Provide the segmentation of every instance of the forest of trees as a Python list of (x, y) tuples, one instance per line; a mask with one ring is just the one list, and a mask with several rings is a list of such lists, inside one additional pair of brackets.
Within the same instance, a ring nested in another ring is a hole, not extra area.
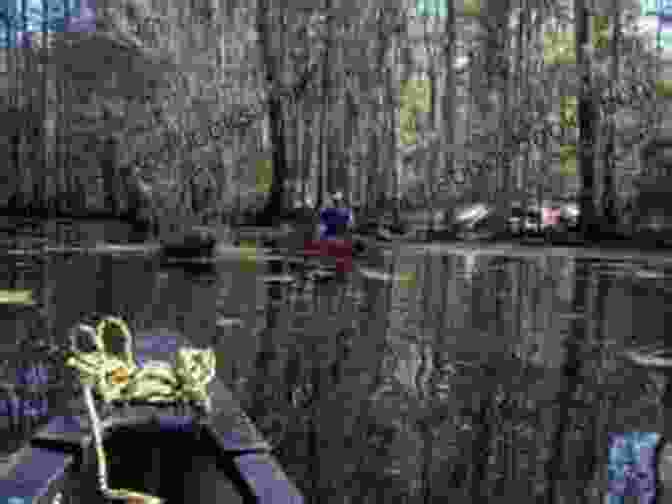
[[(439, 190), (455, 198), (480, 198), (506, 205), (517, 194), (541, 196), (579, 190), (585, 231), (598, 222), (616, 222), (625, 197), (633, 193), (640, 167), (639, 148), (655, 135), (663, 119), (670, 88), (662, 76), (661, 55), (638, 30), (639, 6), (632, 0), (602, 2), (551, 0), (426, 0), (377, 3), (370, 1), (281, 2), (265, 0), (243, 6), (232, 0), (166, 1), (82, 2), (73, 15), (71, 0), (17, 0), (16, 8), (0, 12), (6, 48), (1, 58), (4, 137), (2, 151), (7, 160), (1, 197), (9, 207), (85, 213), (96, 209), (118, 215), (136, 214), (151, 201), (155, 211), (219, 215), (250, 204), (250, 197), (265, 198), (265, 216), (276, 216), (296, 198), (311, 197), (318, 205), (335, 189), (372, 211), (403, 194), (424, 208), (436, 205)], [(85, 10), (95, 17), (89, 29), (74, 28)], [(96, 109), (81, 126), (86, 107)]]

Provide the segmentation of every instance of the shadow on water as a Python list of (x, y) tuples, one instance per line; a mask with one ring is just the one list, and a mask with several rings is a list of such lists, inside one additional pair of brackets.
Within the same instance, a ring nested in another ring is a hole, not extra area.
[[(154, 425), (147, 424), (130, 427), (118, 428), (109, 434), (104, 443), (109, 462), (109, 480), (111, 488), (125, 488), (150, 493), (164, 499), (167, 504), (224, 502), (233, 504), (246, 502), (239, 491), (245, 486), (235, 468), (233, 461), (220, 457), (215, 444), (205, 433), (200, 433), (193, 429), (183, 429), (171, 431), (162, 431)], [(95, 480), (95, 467), (90, 467), (91, 478)]]
[[(633, 367), (619, 356), (629, 347), (664, 342), (671, 282), (665, 270), (628, 259), (592, 260), (558, 256), (485, 255), (478, 249), (447, 254), (427, 254), (399, 247), (361, 260), (361, 268), (341, 278), (310, 274), (316, 267), (298, 262), (248, 260), (232, 255), (219, 261), (207, 272), (165, 266), (151, 258), (129, 255), (46, 254), (0, 257), (0, 289), (32, 289), (35, 306), (0, 305), (2, 334), (13, 335), (0, 341), (3, 381), (8, 382), (30, 375), (31, 362), (45, 358), (42, 346), (28, 352), (25, 347), (38, 339), (63, 345), (67, 327), (91, 312), (117, 313), (128, 319), (135, 329), (165, 328), (182, 330), (198, 346), (215, 344), (219, 377), (233, 388), (265, 436), (272, 442), (281, 463), (311, 502), (377, 503), (385, 501), (413, 503), (458, 502), (603, 502), (608, 432), (663, 432), (660, 398), (666, 378)], [(68, 394), (64, 377), (46, 396), (47, 419)], [(28, 416), (43, 403), (33, 403), (21, 413)], [(28, 435), (5, 423), (18, 440)]]

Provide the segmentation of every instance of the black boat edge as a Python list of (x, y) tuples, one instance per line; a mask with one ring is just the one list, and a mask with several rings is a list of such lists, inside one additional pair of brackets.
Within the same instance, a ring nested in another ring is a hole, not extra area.
[[(226, 385), (219, 381), (213, 381), (209, 387), (212, 397), (213, 413), (202, 419), (190, 411), (181, 411), (172, 407), (132, 406), (111, 414), (103, 420), (103, 435), (107, 439), (118, 431), (153, 426), (167, 436), (189, 425), (208, 441), (216, 457), (215, 466), (217, 471), (224, 471), (243, 504), (303, 504), (304, 499), (294, 484), (289, 480), (271, 452), (272, 448), (263, 438)], [(71, 504), (105, 502), (103, 495), (92, 500), (97, 482), (94, 466), (93, 436), (88, 426), (88, 420), (83, 405), (79, 408), (74, 401), (72, 411), (82, 412), (53, 417), (44, 428), (39, 429), (23, 448), (0, 462), (0, 502), (11, 504)], [(154, 345), (138, 352), (139, 356), (147, 360), (164, 358), (164, 353)], [(159, 338), (162, 347), (167, 339), (184, 340), (170, 330), (167, 335), (153, 333), (148, 337)], [(178, 457), (186, 455), (180, 451)]]

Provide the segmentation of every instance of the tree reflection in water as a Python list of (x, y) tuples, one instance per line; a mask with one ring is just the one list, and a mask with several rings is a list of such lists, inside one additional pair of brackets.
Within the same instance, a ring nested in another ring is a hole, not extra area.
[[(632, 344), (661, 342), (663, 333), (642, 333), (640, 325), (665, 327), (667, 276), (636, 276), (637, 264), (615, 268), (602, 261), (573, 260), (567, 257), (498, 257), (479, 252), (465, 275), (465, 259), (458, 254), (425, 255), (403, 249), (371, 260), (367, 267), (381, 274), (315, 282), (296, 269), (297, 282), (285, 285), (264, 285), (264, 267), (245, 268), (233, 258), (218, 262), (206, 282), (178, 268), (166, 269), (146, 258), (54, 254), (16, 268), (17, 257), (3, 257), (0, 262), (8, 280), (0, 288), (31, 289), (38, 304), (33, 311), (10, 311), (0, 321), (4, 334), (62, 342), (65, 329), (87, 312), (118, 312), (143, 329), (154, 327), (182, 328), (199, 347), (217, 341), (218, 372), (227, 383), (235, 384), (238, 395), (265, 435), (273, 441), (281, 463), (311, 501), (367, 503), (385, 501), (413, 503), (513, 499), (520, 503), (569, 501), (598, 503), (606, 490), (607, 432), (662, 432), (659, 395), (648, 374), (616, 357)], [(223, 315), (241, 322), (225, 329), (216, 320)], [(393, 279), (412, 273), (415, 282), (398, 282)], [(10, 347), (2, 344), (3, 360), (10, 359)], [(30, 317), (44, 318), (44, 324), (29, 323)]]

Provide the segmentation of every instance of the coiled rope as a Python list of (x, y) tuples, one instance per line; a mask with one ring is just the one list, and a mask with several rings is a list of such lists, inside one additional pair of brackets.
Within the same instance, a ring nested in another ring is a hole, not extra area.
[[(102, 424), (95, 406), (94, 392), (106, 403), (192, 404), (198, 407), (207, 414), (211, 411), (211, 400), (206, 387), (215, 375), (215, 355), (212, 349), (205, 350), (188, 347), (179, 348), (173, 363), (162, 361), (148, 361), (139, 367), (133, 355), (131, 331), (121, 318), (105, 317), (94, 328), (81, 323), (78, 328), (92, 336), (95, 351), (81, 352), (73, 341), (73, 353), (65, 363), (76, 370), (83, 387), (84, 398), (91, 425), (98, 464), (98, 477), (99, 487), (104, 496), (110, 499), (145, 504), (161, 504), (163, 500), (154, 496), (126, 489), (110, 489), (108, 484), (107, 461), (102, 442)], [(105, 345), (106, 335), (111, 331), (118, 331), (124, 339), (124, 349), (121, 357), (108, 352)]]

